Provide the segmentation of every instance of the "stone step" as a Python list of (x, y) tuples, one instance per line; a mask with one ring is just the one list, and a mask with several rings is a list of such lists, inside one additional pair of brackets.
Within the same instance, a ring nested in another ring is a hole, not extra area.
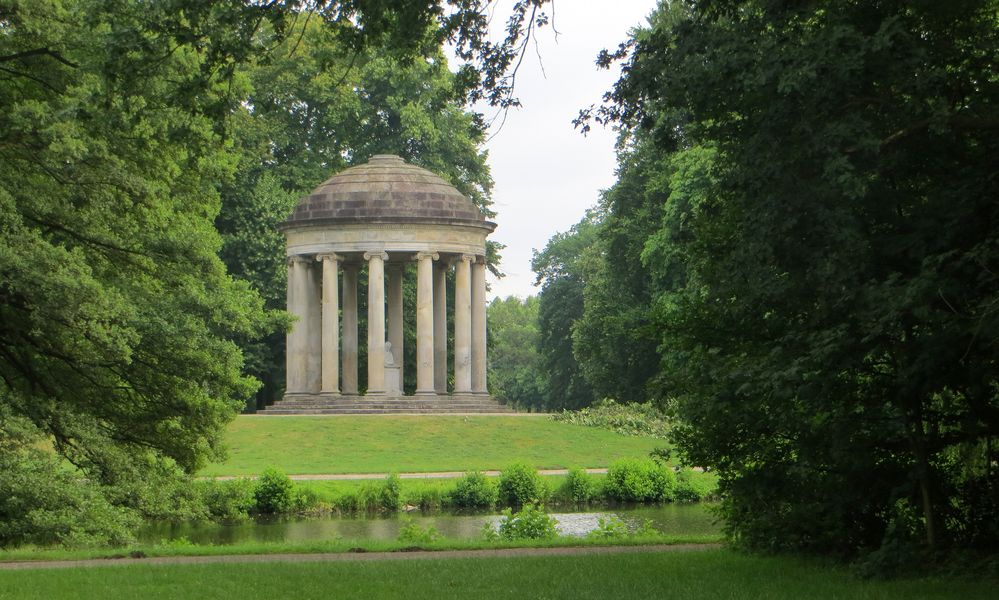
[(384, 402), (348, 402), (344, 403), (334, 402), (290, 402), (284, 401), (275, 403), (273, 407), (295, 407), (299, 408), (322, 407), (379, 407), (386, 406), (390, 407), (401, 406), (430, 407), (452, 407), (475, 406), (504, 406), (491, 402), (418, 402), (406, 403)]
[(370, 415), (393, 414), (421, 414), (434, 415), (461, 414), (480, 414), (513, 413), (509, 410), (498, 410), (494, 408), (474, 408), (458, 410), (447, 410), (423, 408), (400, 408), (329, 408), (303, 409), (276, 409), (270, 408), (257, 412), (257, 414), (272, 415)]
[(465, 413), (475, 414), (490, 413), (514, 413), (511, 408), (499, 403), (489, 395), (403, 396), (338, 396), (312, 394), (287, 397), (261, 410), (256, 414), (267, 415), (321, 414), (442, 414)]

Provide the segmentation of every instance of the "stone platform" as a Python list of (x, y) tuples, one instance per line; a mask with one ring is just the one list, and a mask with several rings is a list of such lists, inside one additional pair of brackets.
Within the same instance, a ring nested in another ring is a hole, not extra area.
[(264, 409), (257, 411), (257, 415), (299, 415), (394, 414), (457, 414), (514, 413), (509, 407), (500, 403), (489, 395), (408, 396), (352, 396), (308, 395), (302, 394), (287, 397)]

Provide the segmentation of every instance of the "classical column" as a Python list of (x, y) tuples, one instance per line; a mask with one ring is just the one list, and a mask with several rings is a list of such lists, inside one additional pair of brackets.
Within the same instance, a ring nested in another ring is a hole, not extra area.
[(438, 395), (443, 395), (447, 393), (447, 329), (446, 304), (446, 277), (448, 266), (447, 261), (439, 261), (434, 268), (433, 294), (434, 314), (434, 388)]
[(471, 297), (470, 264), (475, 258), (470, 255), (462, 255), (456, 265), (455, 280), (455, 314), (454, 321), (455, 357), (454, 361), (455, 383), (454, 394), (471, 394)]
[(340, 258), (337, 254), (320, 254), (316, 257), (322, 264), (322, 380), (321, 391), (325, 394), (339, 394), (339, 308), (338, 285), (338, 266)]
[(388, 341), (390, 342), (394, 363), (402, 371), (404, 367), (403, 361), (404, 353), (404, 317), (403, 284), (404, 266), (400, 264), (390, 264), (386, 265), (387, 277), (388, 325)]
[(487, 369), (486, 358), (486, 299), (485, 266), (484, 257), (481, 257), (471, 265), (471, 336), (472, 392), (478, 394), (487, 394), (486, 373)]
[(357, 301), (358, 265), (346, 263), (343, 266), (343, 292), (342, 305), (343, 315), (342, 354), (341, 365), (342, 385), (341, 390), (343, 394), (352, 395), (358, 394), (358, 306)]
[(307, 310), (309, 315), (307, 332), (308, 336), (307, 357), (307, 388), (310, 394), (319, 394), (322, 386), (322, 340), (321, 271), (313, 260), (306, 264), (308, 284), (306, 298)]
[(306, 303), (308, 284), (307, 259), (298, 255), (288, 257), (287, 311), (296, 318), (286, 336), (286, 394), (302, 394), (308, 392), (307, 385), (308, 320), (309, 316)]
[(367, 395), (385, 395), (385, 296), (384, 263), (388, 258), (387, 252), (368, 252), (363, 255), (368, 262), (368, 374)]
[(439, 258), (438, 253), (422, 252), (415, 255), (418, 262), (417, 282), (417, 395), (435, 395), (434, 376), (434, 346), (433, 261)]

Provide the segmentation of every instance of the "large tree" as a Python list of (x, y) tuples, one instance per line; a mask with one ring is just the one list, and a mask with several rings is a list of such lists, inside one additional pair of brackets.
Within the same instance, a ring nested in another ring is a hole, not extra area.
[(675, 173), (661, 226), (642, 252), (657, 281), (656, 314), (662, 336), (663, 374), (681, 422), (677, 440), (689, 463), (720, 469), (728, 528), (755, 547), (798, 548), (849, 555), (881, 546), (885, 551), (918, 537), (927, 548), (994, 544), (999, 538), (999, 495), (994, 448), (999, 422), (999, 110), (999, 5), (993, 0), (951, 2), (688, 2), (665, 5), (618, 55), (627, 59), (625, 72), (599, 116), (645, 132), (673, 162)]
[[(509, 69), (529, 29), (545, 22), (537, 1), (516, 2), (506, 38), (495, 44), (487, 40), (488, 21), (480, 2), (467, 0), (309, 2), (82, 0), (10, 0), (0, 3), (0, 327), (0, 445), (4, 450), (4, 469), (0, 470), (2, 524), (85, 515), (84, 506), (55, 508), (35, 491), (64, 476), (55, 462), (40, 457), (36, 449), (48, 443), (87, 477), (76, 483), (94, 487), (117, 505), (142, 505), (156, 475), (193, 470), (220, 451), (221, 432), (259, 383), (244, 374), (237, 341), (251, 338), (283, 315), (264, 312), (260, 297), (245, 283), (230, 278), (218, 256), (222, 244), (213, 224), (220, 207), (218, 187), (229, 183), (238, 164), (231, 150), (234, 117), (249, 91), (239, 67), (274, 49), (298, 20), (315, 17), (332, 25), (340, 45), (359, 53), (372, 46), (390, 47), (397, 61), (417, 60), (449, 38), (468, 65), (459, 72), (466, 96), (511, 105)], [(26, 539), (13, 535), (0, 538), (0, 544)]]
[(538, 347), (546, 382), (545, 409), (574, 409), (587, 406), (593, 402), (594, 394), (573, 352), (573, 333), (575, 325), (584, 314), (584, 292), (589, 276), (598, 264), (600, 253), (597, 236), (600, 225), (598, 212), (591, 212), (566, 232), (559, 233), (552, 237), (541, 251), (535, 251), (532, 260), (532, 269), (536, 274), (536, 284), (540, 284), (538, 315), (539, 340)]

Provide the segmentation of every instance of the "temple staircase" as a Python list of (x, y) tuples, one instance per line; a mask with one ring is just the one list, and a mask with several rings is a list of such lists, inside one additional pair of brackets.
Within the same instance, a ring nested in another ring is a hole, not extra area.
[(288, 395), (283, 399), (257, 412), (258, 415), (308, 415), (413, 414), (417, 415), (428, 414), (510, 414), (514, 412), (511, 408), (500, 403), (492, 396), (475, 394), (457, 395), (395, 396), (382, 395), (376, 396), (309, 394)]

